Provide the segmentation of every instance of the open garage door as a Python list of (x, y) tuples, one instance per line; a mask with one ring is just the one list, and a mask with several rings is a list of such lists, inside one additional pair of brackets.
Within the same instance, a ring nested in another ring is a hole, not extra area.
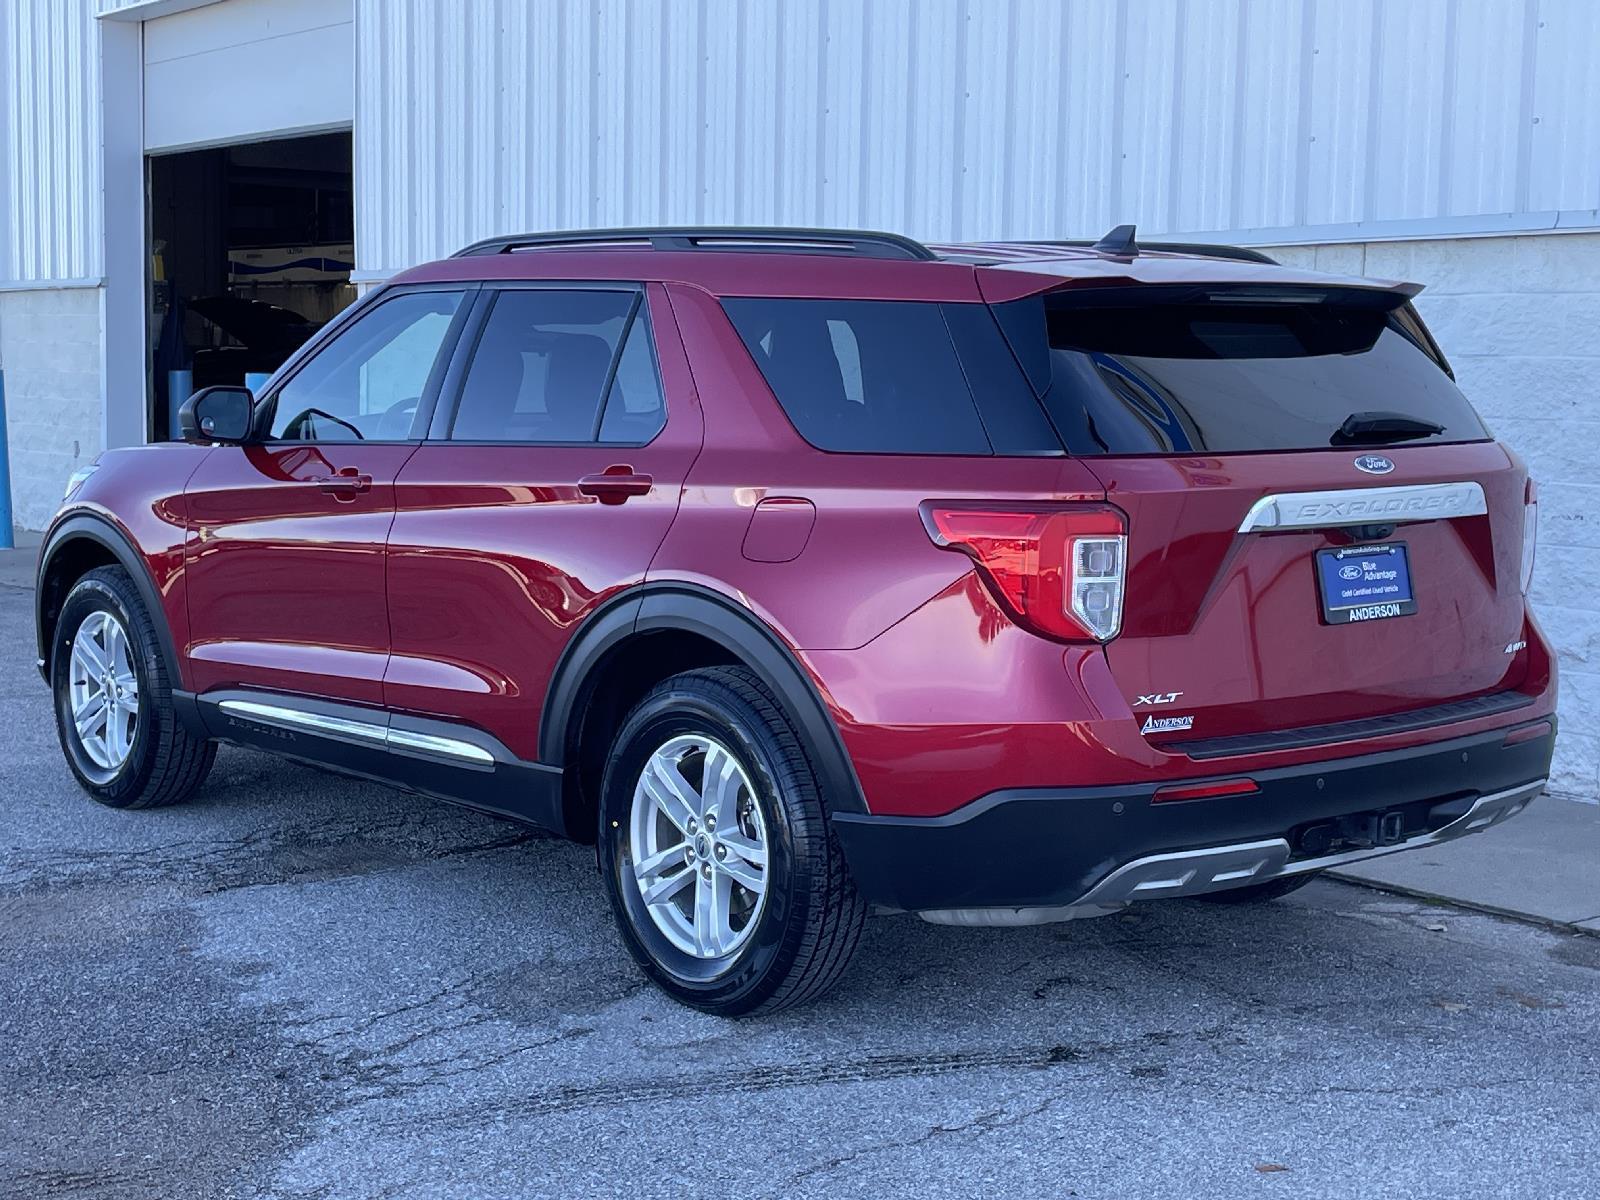
[(193, 390), (223, 383), (256, 387), (311, 335), (356, 298), (350, 279), (354, 256), (350, 133), (334, 133), (212, 148), (150, 157), (151, 430), (157, 438), (177, 436), (176, 410)]
[(227, 0), (143, 23), (145, 151), (158, 152), (351, 127), (354, 102), (354, 46), (352, 0)]
[(176, 410), (193, 390), (221, 383), (256, 385), (318, 328), (353, 300), (352, 124), (354, 95), (353, 0), (221, 0), (142, 23), (144, 132), (149, 202), (147, 427), (153, 438), (176, 437)]

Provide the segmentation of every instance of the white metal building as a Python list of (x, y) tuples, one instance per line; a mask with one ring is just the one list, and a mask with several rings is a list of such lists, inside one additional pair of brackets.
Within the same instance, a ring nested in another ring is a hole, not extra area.
[(1600, 491), (1591, 462), (1600, 438), (1591, 372), (1600, 365), (1600, 2), (1572, 0), (0, 0), (0, 362), (8, 404), (15, 515), (29, 529), (47, 522), (66, 475), (105, 446), (142, 441), (163, 432), (162, 289), (184, 272), (207, 288), (334, 308), (362, 285), (490, 233), (539, 228), (694, 222), (869, 226), (931, 239), (1086, 236), (1131, 220), (1143, 235), (1174, 234), (1272, 246), (1283, 260), (1424, 282), (1420, 306), (1481, 412), (1528, 459), (1543, 490), (1538, 594), (1564, 663), (1559, 788), (1586, 797), (1600, 791)]

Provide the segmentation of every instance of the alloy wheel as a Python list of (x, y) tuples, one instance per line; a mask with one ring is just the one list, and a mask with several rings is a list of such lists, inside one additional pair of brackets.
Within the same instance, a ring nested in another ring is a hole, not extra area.
[(111, 772), (119, 770), (130, 754), (137, 728), (140, 698), (137, 674), (132, 664), (128, 635), (118, 618), (109, 611), (96, 610), (85, 618), (73, 639), (68, 668), (70, 714), (76, 736), (85, 755), (98, 767)]
[(701, 961), (729, 958), (742, 947), (759, 924), (768, 886), (768, 841), (764, 818), (752, 782), (735, 756), (722, 744), (698, 734), (672, 737), (647, 759), (635, 786), (630, 815), (633, 880), (656, 928), (679, 950)]

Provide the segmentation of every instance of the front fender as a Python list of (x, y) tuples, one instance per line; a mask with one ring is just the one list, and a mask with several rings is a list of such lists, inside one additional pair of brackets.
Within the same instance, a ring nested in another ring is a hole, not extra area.
[[(146, 556), (138, 547), (132, 535), (108, 513), (88, 506), (64, 510), (53, 522), (42, 544), (35, 589), (37, 666), (47, 683), (50, 679), (51, 655), (56, 620), (70, 584), (84, 572), (77, 567), (101, 565), (108, 557), (128, 573), (156, 627), (169, 679), (178, 684), (184, 679), (171, 626), (170, 611)], [(165, 575), (169, 584), (176, 571)]]

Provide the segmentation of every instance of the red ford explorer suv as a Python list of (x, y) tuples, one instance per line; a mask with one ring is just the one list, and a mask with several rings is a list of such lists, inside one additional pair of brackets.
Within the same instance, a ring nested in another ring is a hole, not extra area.
[(114, 451), (77, 476), (46, 540), (37, 592), (39, 665), (51, 685), (66, 762), (93, 798), (119, 808), (165, 805), (193, 795), (226, 740), (514, 817), (593, 843), (624, 941), (647, 974), (678, 1000), (720, 1014), (769, 1010), (818, 996), (842, 974), (871, 907), (960, 924), (1024, 924), (1091, 915), (1156, 897), (1256, 900), (1288, 893), (1328, 867), (1479, 831), (1518, 812), (1542, 790), (1555, 740), (1555, 662), (1527, 606), (1537, 507), (1524, 466), (1477, 418), (1411, 303), (1417, 286), (1286, 269), (1246, 249), (1140, 245), (1125, 226), (1098, 242), (927, 246), (887, 233), (751, 229), (616, 230), (498, 238), (405, 273), (368, 295), (296, 353), (259, 392), (212, 387), (184, 406), (185, 442)]

